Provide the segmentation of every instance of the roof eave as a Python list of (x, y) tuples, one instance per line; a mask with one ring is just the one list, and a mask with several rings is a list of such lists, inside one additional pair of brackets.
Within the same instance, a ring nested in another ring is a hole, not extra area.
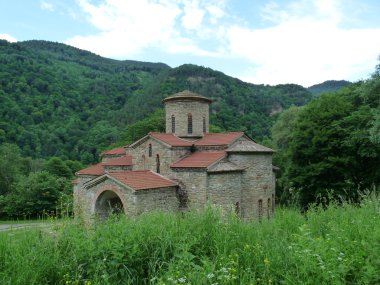
[(150, 134), (146, 135), (141, 138), (128, 146), (128, 148), (129, 148), (133, 149), (137, 147), (141, 144), (149, 139), (150, 135), (148, 135)]
[(223, 153), (225, 154), (218, 159), (213, 162), (207, 166), (207, 170), (208, 170), (218, 163), (222, 160), (226, 158), (227, 157), (227, 153)]
[(206, 170), (207, 172), (207, 166), (184, 166), (186, 167), (182, 166), (170, 166), (170, 168), (174, 170), (177, 169), (193, 169)]
[(122, 182), (117, 179), (106, 173), (99, 177), (89, 181), (84, 184), (84, 186), (87, 190), (88, 189), (108, 179), (112, 180), (113, 181), (123, 187), (131, 190), (134, 192), (137, 190), (128, 185)]
[(207, 173), (222, 173), (237, 172), (244, 172), (245, 170), (245, 168), (241, 168), (239, 169), (223, 170), (208, 170)]
[(245, 151), (239, 150), (224, 150), (228, 153), (243, 153), (241, 154), (248, 153), (261, 153), (272, 154), (276, 152), (273, 150), (267, 151), (261, 150), (263, 151), (258, 150), (254, 150), (250, 151), (249, 150)]
[(161, 102), (162, 104), (166, 104), (167, 102), (174, 101), (202, 101), (207, 103), (210, 104), (212, 103), (212, 100), (206, 97), (198, 95), (179, 96), (177, 96), (173, 95), (175, 96), (171, 96), (164, 98)]

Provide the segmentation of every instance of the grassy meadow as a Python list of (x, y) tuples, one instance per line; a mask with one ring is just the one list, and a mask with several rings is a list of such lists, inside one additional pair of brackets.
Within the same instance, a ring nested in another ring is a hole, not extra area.
[(98, 224), (92, 229), (85, 229), (79, 224), (71, 220), (40, 229), (16, 230), (0, 232), (0, 285), (29, 284), (228, 284), (380, 284), (380, 197), (366, 198), (360, 206), (346, 204), (340, 206), (332, 205), (325, 209), (315, 207), (303, 214), (294, 209), (280, 208), (276, 210), (275, 219), (252, 222), (242, 222), (234, 216), (221, 216), (217, 209), (210, 207), (201, 213), (192, 212), (181, 214), (159, 213), (151, 213), (132, 218), (114, 218), (104, 224)]

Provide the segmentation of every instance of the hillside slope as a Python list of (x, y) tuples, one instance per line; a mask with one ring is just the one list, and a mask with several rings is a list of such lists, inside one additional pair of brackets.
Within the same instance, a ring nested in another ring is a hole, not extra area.
[(68, 159), (77, 159), (87, 163), (96, 162), (99, 152), (110, 144), (118, 142), (121, 134), (131, 124), (148, 116), (157, 109), (162, 108), (161, 100), (168, 95), (187, 89), (211, 98), (214, 102), (211, 108), (211, 123), (226, 130), (242, 130), (254, 138), (259, 140), (269, 135), (269, 130), (276, 118), (278, 113), (292, 105), (304, 105), (313, 97), (308, 90), (300, 86), (291, 84), (275, 86), (253, 85), (225, 75), (211, 69), (193, 65), (184, 65), (174, 69), (162, 63), (152, 63), (133, 61), (121, 61), (103, 58), (89, 52), (58, 43), (42, 41), (30, 41), (18, 43), (0, 42), (0, 143), (7, 142), (17, 144), (25, 156), (38, 157), (57, 156)]
[(348, 86), (352, 84), (351, 82), (344, 80), (329, 80), (319, 84), (316, 84), (307, 88), (312, 94), (317, 96), (323, 93), (332, 92), (338, 91), (340, 89)]

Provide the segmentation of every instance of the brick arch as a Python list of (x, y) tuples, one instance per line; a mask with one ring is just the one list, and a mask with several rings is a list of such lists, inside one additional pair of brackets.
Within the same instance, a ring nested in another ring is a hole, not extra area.
[(98, 201), (102, 194), (103, 194), (108, 191), (111, 192), (117, 196), (120, 200), (122, 204), (124, 213), (127, 213), (127, 203), (125, 197), (125, 193), (124, 193), (117, 187), (113, 185), (104, 185), (96, 192), (95, 197), (92, 203), (93, 212), (95, 215), (97, 211), (96, 206)]

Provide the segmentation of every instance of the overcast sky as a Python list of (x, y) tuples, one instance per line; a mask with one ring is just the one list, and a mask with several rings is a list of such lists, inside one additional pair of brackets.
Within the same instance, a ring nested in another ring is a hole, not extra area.
[(0, 0), (0, 38), (10, 41), (22, 41), (34, 39), (62, 42), (109, 58), (126, 59), (165, 63), (173, 67), (186, 63), (191, 63), (211, 68), (245, 81), (257, 84), (267, 84), (296, 83), (306, 87), (327, 80), (346, 80), (355, 81), (368, 78), (375, 68), (380, 54), (380, 0), (287, 0), (275, 1), (253, 0), (13, 0)]

